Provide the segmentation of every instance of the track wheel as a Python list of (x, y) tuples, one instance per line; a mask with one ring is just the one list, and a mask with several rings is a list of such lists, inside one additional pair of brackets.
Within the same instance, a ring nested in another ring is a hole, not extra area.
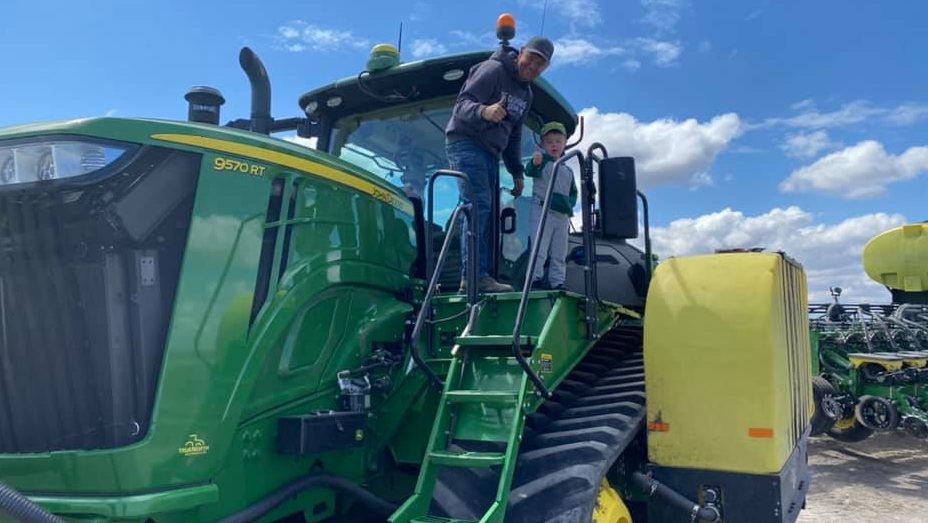
[(814, 376), (812, 382), (815, 409), (811, 423), (811, 436), (819, 435), (828, 431), (835, 423), (837, 419), (841, 417), (842, 407), (835, 399), (836, 392), (832, 384), (825, 379), (819, 376)]
[(836, 421), (832, 428), (827, 431), (827, 434), (836, 440), (848, 443), (853, 443), (863, 441), (872, 435), (874, 431), (860, 424), (854, 416), (850, 416)]
[(857, 419), (861, 424), (870, 429), (876, 431), (887, 431), (895, 429), (898, 426), (900, 417), (897, 409), (890, 401), (884, 398), (876, 396), (862, 396), (859, 401), (855, 409), (855, 415)]
[(631, 515), (628, 509), (615, 489), (613, 489), (606, 478), (603, 478), (594, 510), (592, 518), (592, 523), (632, 523)]

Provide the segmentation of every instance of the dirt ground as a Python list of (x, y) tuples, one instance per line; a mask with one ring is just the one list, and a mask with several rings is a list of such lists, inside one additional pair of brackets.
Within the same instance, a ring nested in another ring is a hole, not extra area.
[(928, 521), (928, 441), (918, 440), (903, 434), (893, 433), (873, 436), (860, 443), (846, 444), (827, 437), (816, 437), (811, 440), (809, 449), (813, 480), (807, 504), (798, 521), (802, 523), (849, 523), (854, 522), (911, 523)]

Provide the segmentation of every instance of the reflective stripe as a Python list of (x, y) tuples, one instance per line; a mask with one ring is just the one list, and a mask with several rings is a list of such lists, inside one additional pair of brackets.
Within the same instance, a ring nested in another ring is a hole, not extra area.
[(352, 188), (393, 206), (406, 214), (413, 215), (414, 211), (411, 203), (385, 188), (345, 171), (289, 154), (264, 149), (260, 147), (207, 137), (181, 134), (155, 134), (150, 137), (157, 140), (206, 148), (279, 165), (297, 170), (301, 173), (326, 179)]

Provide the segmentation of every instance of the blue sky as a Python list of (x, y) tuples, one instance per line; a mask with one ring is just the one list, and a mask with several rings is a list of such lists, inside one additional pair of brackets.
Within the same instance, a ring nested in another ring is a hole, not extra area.
[[(717, 247), (756, 246), (787, 250), (807, 267), (813, 299), (823, 297), (832, 283), (846, 287), (849, 299), (886, 300), (889, 294), (864, 278), (858, 254), (871, 236), (907, 221), (928, 220), (928, 138), (928, 69), (920, 66), (928, 37), (913, 21), (928, 19), (928, 3), (848, 1), (549, 0), (543, 32), (557, 43), (553, 67), (544, 74), (586, 118), (589, 138), (605, 142), (611, 153), (637, 156), (641, 183), (650, 195), (656, 246), (663, 255), (709, 252)], [(4, 22), (0, 37), (5, 75), (0, 90), (0, 126), (43, 120), (105, 115), (186, 118), (183, 95), (193, 84), (219, 87), (227, 98), (223, 120), (248, 116), (248, 85), (237, 63), (238, 48), (248, 44), (262, 57), (272, 78), (275, 116), (298, 116), (297, 97), (311, 88), (359, 72), (373, 43), (395, 42), (399, 23), (404, 22), (404, 60), (494, 46), (491, 30), (497, 14), (507, 10), (517, 17), (521, 39), (541, 31), (543, 1), (395, 2), (245, 1), (13, 1), (4, 6)]]

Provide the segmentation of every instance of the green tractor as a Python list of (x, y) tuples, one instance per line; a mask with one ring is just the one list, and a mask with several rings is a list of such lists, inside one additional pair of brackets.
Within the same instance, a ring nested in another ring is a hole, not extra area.
[(902, 430), (919, 439), (928, 439), (928, 224), (920, 223), (894, 228), (875, 237), (864, 247), (863, 262), (865, 271), (873, 280), (886, 286), (892, 295), (892, 303), (879, 305), (839, 303), (841, 288), (832, 288), (833, 303), (810, 305), (810, 324), (816, 410), (812, 425), (812, 435), (824, 433), (843, 442), (859, 442), (878, 432)]
[[(0, 515), (27, 522), (478, 522), (794, 522), (811, 485), (805, 450), (812, 408), (804, 272), (781, 253), (738, 252), (670, 259), (653, 269), (650, 256), (625, 241), (638, 236), (638, 201), (633, 158), (610, 157), (600, 144), (564, 157), (580, 166), (583, 230), (571, 236), (567, 290), (531, 291), (523, 276), (532, 268), (525, 198), (497, 202), (492, 245), (495, 277), (522, 286), (519, 293), (457, 294), (460, 275), (459, 223), (473, 216), (454, 191), (463, 174), (445, 170), (443, 129), (468, 70), (490, 54), (478, 52), (400, 64), (395, 50), (378, 45), (365, 72), (302, 95), (303, 118), (272, 118), (269, 81), (260, 60), (246, 47), (239, 58), (252, 86), (252, 117), (220, 126), (221, 93), (199, 87), (188, 93), (190, 121), (102, 118), (15, 127), (0, 132)], [(571, 133), (582, 126), (574, 110), (550, 84), (539, 79), (524, 134), (529, 142), (546, 120), (564, 121)], [(316, 141), (315, 150), (269, 135), (285, 130)]]

